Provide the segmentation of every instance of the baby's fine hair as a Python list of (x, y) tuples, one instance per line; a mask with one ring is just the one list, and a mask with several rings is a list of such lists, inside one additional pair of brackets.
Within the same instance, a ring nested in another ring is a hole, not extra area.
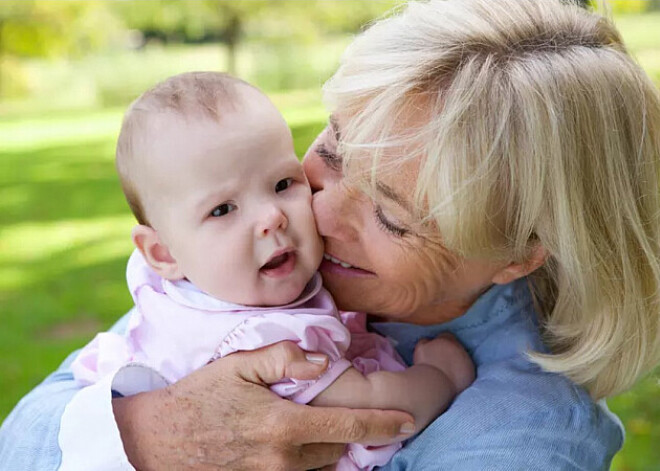
[(191, 119), (207, 119), (219, 121), (224, 110), (233, 110), (239, 100), (236, 87), (240, 85), (252, 87), (248, 83), (225, 73), (204, 71), (202, 72), (189, 72), (173, 76), (159, 83), (139, 96), (129, 107), (125, 114), (117, 143), (116, 154), (116, 167), (125, 197), (133, 213), (139, 224), (149, 225), (149, 221), (141, 200), (134, 178), (134, 164), (137, 159), (145, 158), (151, 141), (158, 138), (149, 127), (155, 117), (168, 113)]
[(542, 329), (551, 353), (530, 352), (533, 359), (546, 370), (565, 374), (600, 399), (627, 389), (660, 361), (660, 92), (628, 53), (612, 22), (567, 0), (435, 0), (409, 3), (402, 12), (374, 24), (350, 45), (337, 72), (324, 87), (325, 99), (332, 111), (344, 119), (340, 146), (347, 176), (357, 156), (372, 158), (371, 174), (357, 181), (368, 189), (377, 173), (396, 169), (396, 160), (384, 161), (388, 147), (407, 150), (394, 153), (401, 159), (418, 158), (421, 166), (416, 189), (417, 209), (438, 231), (440, 244), (459, 255), (526, 264), (538, 243), (549, 253), (545, 265), (530, 278), (540, 309)]

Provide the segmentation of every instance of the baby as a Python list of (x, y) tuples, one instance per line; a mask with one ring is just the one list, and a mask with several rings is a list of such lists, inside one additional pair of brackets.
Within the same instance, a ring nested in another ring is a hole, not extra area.
[[(128, 262), (127, 281), (136, 306), (124, 336), (103, 332), (84, 348), (72, 366), (76, 379), (90, 385), (130, 362), (146, 363), (172, 383), (210, 362), (237, 351), (257, 349), (284, 340), (296, 342), (303, 350), (327, 354), (330, 365), (321, 377), (313, 381), (286, 380), (272, 386), (273, 392), (299, 403), (316, 405), (405, 410), (414, 416), (417, 432), (430, 423), (473, 378), (473, 365), (464, 350), (453, 340), (442, 337), (417, 345), (414, 364), (407, 369), (386, 339), (367, 331), (365, 314), (339, 313), (316, 272), (323, 255), (323, 245), (315, 227), (310, 187), (294, 152), (291, 133), (282, 116), (265, 95), (247, 83), (222, 73), (202, 72), (174, 76), (140, 96), (127, 111), (117, 145), (117, 166), (124, 192), (139, 224), (131, 232), (136, 249)], [(349, 446), (337, 469), (369, 469), (387, 462), (400, 444), (381, 447)]]

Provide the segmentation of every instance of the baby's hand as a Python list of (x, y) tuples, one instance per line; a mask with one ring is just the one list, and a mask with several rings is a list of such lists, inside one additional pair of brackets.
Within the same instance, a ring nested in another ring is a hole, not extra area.
[(467, 388), (474, 380), (475, 376), (474, 365), (470, 357), (460, 343), (450, 334), (442, 334), (431, 340), (423, 339), (418, 342), (415, 348), (413, 360), (415, 365), (420, 364), (431, 366), (443, 372), (453, 384), (456, 394)]

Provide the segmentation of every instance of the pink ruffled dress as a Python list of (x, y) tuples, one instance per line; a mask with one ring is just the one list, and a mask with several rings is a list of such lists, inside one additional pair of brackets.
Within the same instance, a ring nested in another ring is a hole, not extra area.
[[(280, 396), (301, 404), (307, 404), (332, 383), (351, 365), (364, 374), (380, 370), (401, 371), (406, 367), (387, 339), (366, 330), (366, 315), (352, 312), (339, 314), (329, 293), (322, 287), (320, 275), (316, 274), (296, 301), (284, 306), (272, 307), (258, 307), (238, 305), (213, 298), (186, 281), (172, 282), (161, 278), (150, 268), (137, 249), (129, 259), (127, 270), (128, 285), (136, 305), (125, 334), (99, 333), (80, 353), (72, 365), (75, 378), (84, 385), (91, 384), (131, 363), (147, 365), (160, 373), (170, 382), (174, 382), (212, 361), (238, 351), (254, 350), (285, 340), (294, 341), (302, 350), (325, 353), (330, 360), (327, 370), (319, 379), (309, 381), (288, 379), (270, 387)], [(369, 470), (386, 463), (399, 448), (400, 444), (381, 447), (369, 447), (351, 444), (338, 464), (338, 470)]]

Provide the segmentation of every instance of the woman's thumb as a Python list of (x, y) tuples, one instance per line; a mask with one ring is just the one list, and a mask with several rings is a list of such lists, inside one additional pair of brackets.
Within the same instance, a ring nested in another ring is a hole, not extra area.
[(293, 378), (302, 380), (317, 379), (328, 366), (328, 356), (318, 353), (306, 352), (290, 341), (284, 341), (250, 352), (239, 352), (228, 357), (237, 356), (239, 361), (236, 367), (241, 377), (250, 382), (270, 385), (278, 382), (285, 378)]

